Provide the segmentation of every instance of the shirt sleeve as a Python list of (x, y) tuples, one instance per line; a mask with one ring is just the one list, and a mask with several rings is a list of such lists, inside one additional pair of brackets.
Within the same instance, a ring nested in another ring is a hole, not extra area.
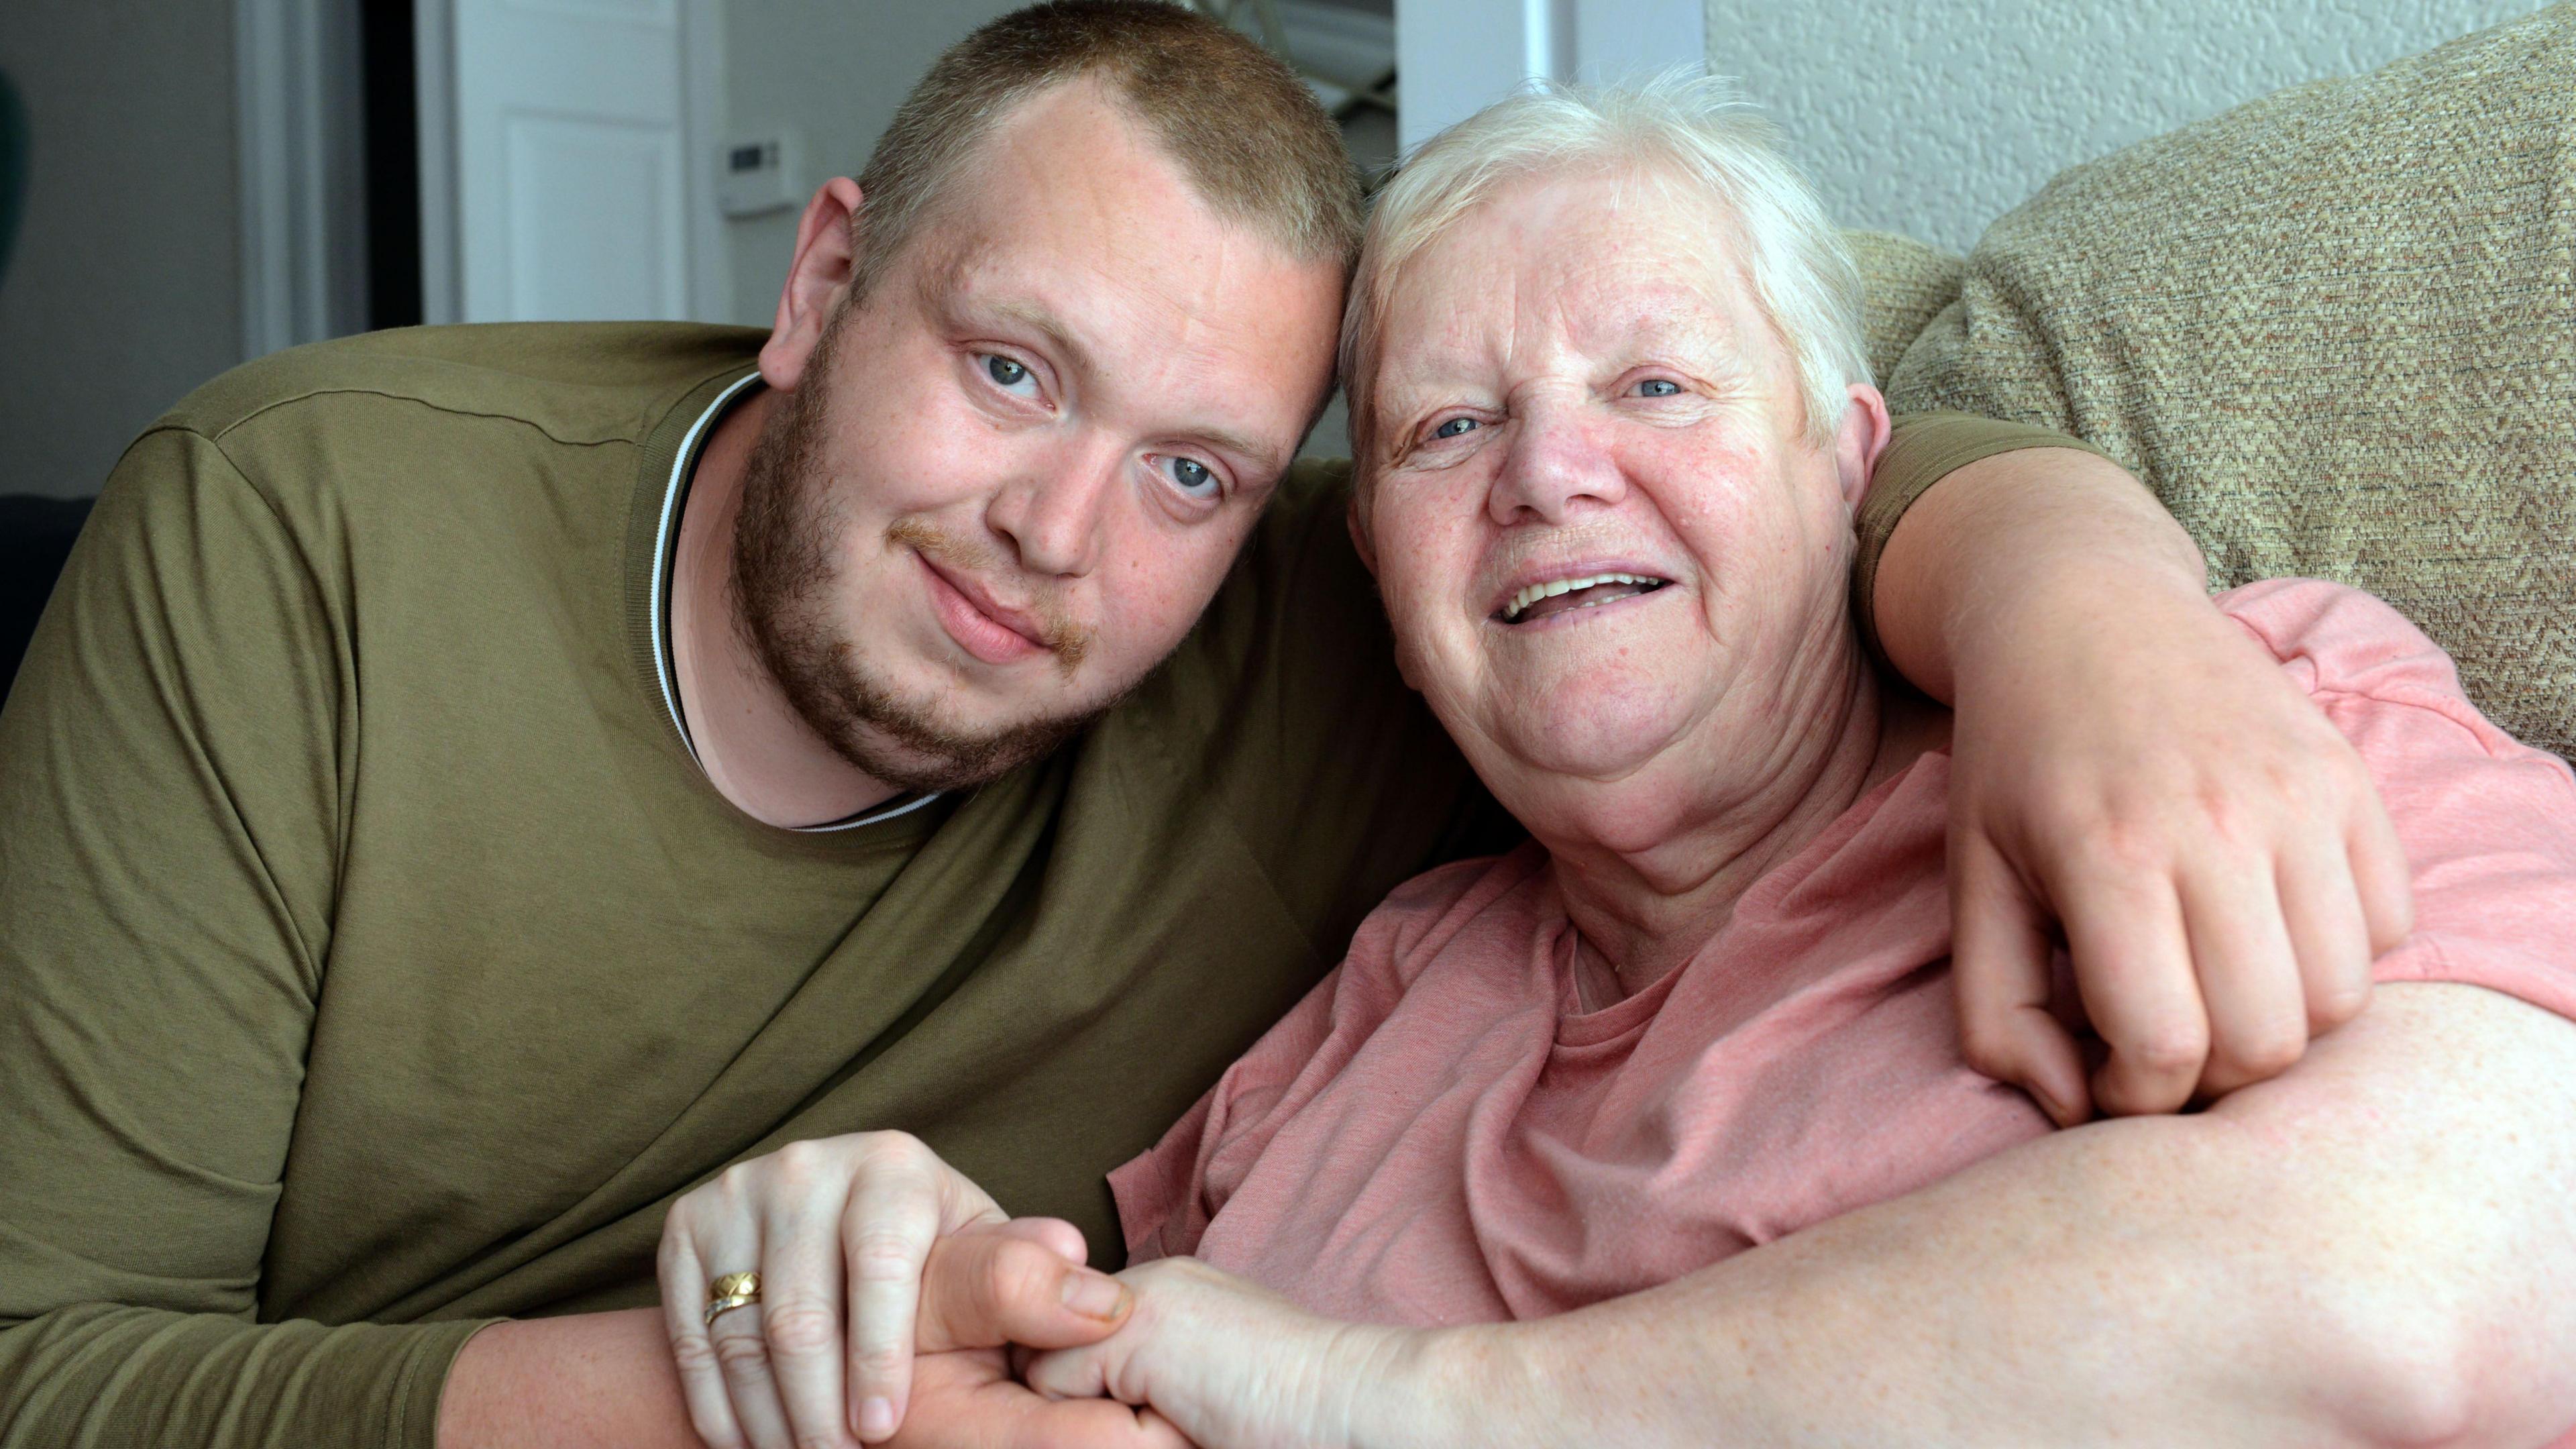
[(1852, 580), (1852, 607), (1867, 650), (1883, 660), (1874, 612), (1875, 579), (1886, 548), (1903, 516), (1923, 494), (1955, 470), (1997, 454), (2031, 448), (2069, 448), (2108, 457), (2092, 445), (2045, 429), (1987, 419), (1966, 413), (1941, 411), (1901, 416), (1894, 420), (1890, 443), (1882, 454), (1856, 519), (1858, 543)]
[(261, 1280), (329, 944), (344, 798), (340, 744), (351, 699), (352, 639), (336, 620), (327, 550), (298, 540), (266, 498), (205, 436), (166, 427), (140, 439), (111, 478), (46, 612), (0, 716), (0, 1128), (0, 1446), (431, 1446), (446, 1366), (479, 1322), (403, 1327), (265, 1321)]
[(2415, 931), (2373, 967), (2378, 981), (2454, 982), (2491, 989), (2576, 1020), (2576, 777), (2557, 756), (2520, 744), (2484, 717), (2466, 698), (2448, 655), (2391, 607), (2367, 593), (2315, 580), (2269, 580), (2221, 595), (2219, 604), (2273, 651), (2359, 751), (2380, 790), (2409, 863), (2415, 906)]
[(1275, 1024), (1148, 1152), (1112, 1171), (1110, 1179), (1130, 1263), (1192, 1254), (1241, 1175), (1274, 1133), (1283, 1092), (1324, 1046), (1334, 1027), (1334, 1001), (1347, 964), (1321, 981), (1288, 1015)]

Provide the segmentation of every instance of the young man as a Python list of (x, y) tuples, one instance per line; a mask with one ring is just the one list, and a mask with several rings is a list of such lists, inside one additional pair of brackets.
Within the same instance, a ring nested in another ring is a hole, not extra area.
[[(686, 1434), (656, 1316), (650, 1262), (666, 1205), (725, 1164), (793, 1141), (873, 1129), (911, 1132), (1014, 1212), (1066, 1217), (1113, 1242), (1103, 1171), (1140, 1150), (1339, 955), (1351, 925), (1396, 882), (1485, 838), (1467, 772), (1393, 672), (1333, 471), (1287, 467), (1324, 395), (1358, 204), (1334, 133), (1289, 75), (1244, 42), (1175, 8), (1099, 3), (1025, 12), (981, 33), (933, 70), (861, 177), (817, 194), (772, 334), (671, 326), (462, 329), (392, 334), (280, 356), (211, 383), (139, 440), (116, 471), (0, 720), (0, 1294), (0, 1443), (553, 1443), (636, 1418)], [(1877, 567), (1892, 657), (1922, 686), (1959, 697), (1963, 834), (2011, 881), (1962, 915), (1963, 954), (1991, 963), (1970, 1033), (2068, 1118), (2089, 1106), (2072, 1049), (2045, 1021), (2044, 897), (2080, 935), (2123, 944), (2077, 956), (2114, 1061), (2094, 1085), (2107, 1106), (2153, 1110), (2248, 1079), (2351, 1010), (2370, 947), (2403, 933), (2403, 898), (2370, 872), (2375, 800), (2332, 732), (2201, 597), (2190, 547), (2116, 471), (2072, 451), (1991, 456), (2033, 435), (1937, 421), (1902, 432), (1891, 487), (1950, 472)], [(2174, 925), (2122, 930), (2136, 879), (2050, 847), (2107, 820), (2151, 875), (2344, 882), (2313, 900), (2263, 892), (2196, 976)], [(907, 1432), (974, 1443), (973, 1407)], [(484, 1339), (449, 1379), (460, 1344), (493, 1317), (544, 1314)], [(2276, 869), (2323, 854), (2340, 874)]]

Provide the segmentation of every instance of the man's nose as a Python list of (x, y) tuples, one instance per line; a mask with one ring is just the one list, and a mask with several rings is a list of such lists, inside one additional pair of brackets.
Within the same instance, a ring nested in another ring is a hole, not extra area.
[(1078, 576), (1090, 573), (1100, 558), (1109, 509), (1114, 506), (1126, 457), (1123, 450), (1111, 444), (1070, 440), (1032, 460), (1029, 471), (998, 489), (987, 508), (987, 521), (993, 532), (1011, 545), (1021, 568), (1039, 575)]
[(1613, 506), (1624, 500), (1626, 480), (1595, 420), (1578, 404), (1548, 399), (1525, 406), (1511, 422), (1514, 430), (1487, 501), (1493, 521), (1506, 526), (1536, 518), (1551, 524), (1563, 523), (1584, 502)]

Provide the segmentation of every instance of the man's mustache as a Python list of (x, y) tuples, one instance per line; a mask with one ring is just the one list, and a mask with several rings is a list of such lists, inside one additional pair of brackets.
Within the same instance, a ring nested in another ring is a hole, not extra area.
[[(917, 518), (902, 518), (889, 525), (885, 536), (890, 547), (911, 548), (953, 570), (988, 581), (1009, 578), (1019, 570), (985, 541), (952, 536)], [(1042, 590), (1033, 590), (1025, 602), (1017, 604), (1034, 618), (1041, 642), (1054, 653), (1061, 671), (1069, 676), (1080, 665), (1092, 642), (1093, 632), (1072, 622), (1059, 599)]]

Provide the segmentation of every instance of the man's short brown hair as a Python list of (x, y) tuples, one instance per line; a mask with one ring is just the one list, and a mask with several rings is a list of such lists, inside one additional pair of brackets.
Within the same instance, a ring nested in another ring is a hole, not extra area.
[(991, 21), (945, 53), (905, 99), (862, 172), (855, 295), (864, 295), (918, 231), (942, 192), (1000, 117), (1039, 91), (1078, 78), (1097, 78), (1138, 118), (1215, 211), (1257, 229), (1300, 260), (1335, 261), (1347, 271), (1358, 250), (1362, 203), (1358, 177), (1338, 129), (1302, 81), (1280, 58), (1209, 16), (1160, 0), (1054, 0)]

